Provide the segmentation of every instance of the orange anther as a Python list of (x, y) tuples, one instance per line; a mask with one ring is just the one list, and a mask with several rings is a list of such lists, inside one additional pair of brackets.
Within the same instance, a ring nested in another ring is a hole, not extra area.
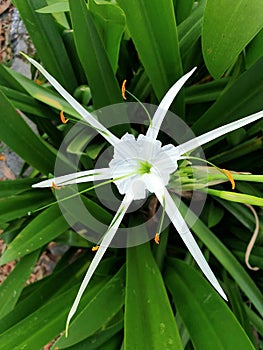
[(70, 120), (65, 118), (63, 110), (61, 110), (60, 113), (60, 118), (62, 123), (65, 124)]
[(35, 83), (39, 85), (42, 85), (43, 83), (44, 82), (38, 79), (35, 79)]
[(155, 243), (158, 244), (160, 243), (160, 238), (158, 233), (156, 233), (154, 239)]
[(230, 171), (229, 171), (225, 169), (221, 169), (227, 177), (229, 180), (232, 186), (232, 190), (236, 189), (235, 188), (235, 182), (233, 177)]
[(93, 247), (92, 246), (92, 251), (97, 251), (98, 250), (100, 246), (98, 245)]
[(2, 154), (0, 154), (0, 161), (6, 162), (6, 159), (4, 155)]
[(60, 190), (62, 188), (58, 186), (57, 186), (53, 180), (51, 187), (54, 189)]
[(128, 100), (127, 99), (125, 95), (126, 89), (126, 84), (127, 80), (124, 80), (122, 86), (121, 90), (122, 92), (122, 96), (124, 100)]

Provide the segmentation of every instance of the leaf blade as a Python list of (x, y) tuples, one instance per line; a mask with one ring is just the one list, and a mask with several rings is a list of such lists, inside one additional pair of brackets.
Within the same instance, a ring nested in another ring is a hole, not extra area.
[(239, 0), (231, 2), (227, 0), (222, 0), (218, 1), (207, 1), (207, 5), (205, 10), (203, 23), (202, 44), (202, 48), (205, 62), (209, 71), (214, 78), (219, 78), (231, 64), (233, 64), (238, 55), (253, 38), (263, 27), (263, 6), (262, 2), (255, 0)]
[[(165, 279), (172, 294), (176, 307), (186, 326), (196, 349), (211, 350), (215, 349), (219, 350), (246, 349), (255, 350), (252, 344), (244, 331), (232, 313), (223, 301), (204, 278), (191, 267), (181, 261), (173, 259), (172, 267), (168, 268), (166, 272)], [(224, 332), (227, 328), (228, 332)]]
[[(127, 274), (126, 297), (125, 322), (125, 327), (124, 350), (130, 350), (135, 349), (139, 350), (150, 349), (182, 349), (181, 341), (178, 332), (174, 317), (163, 282), (160, 272), (152, 255), (149, 244), (145, 244), (127, 249)], [(133, 302), (136, 297), (136, 303)]]

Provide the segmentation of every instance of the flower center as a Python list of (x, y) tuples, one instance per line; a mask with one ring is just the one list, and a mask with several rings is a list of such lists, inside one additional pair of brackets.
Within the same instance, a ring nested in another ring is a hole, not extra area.
[(139, 174), (150, 174), (152, 166), (148, 161), (139, 161), (138, 175)]

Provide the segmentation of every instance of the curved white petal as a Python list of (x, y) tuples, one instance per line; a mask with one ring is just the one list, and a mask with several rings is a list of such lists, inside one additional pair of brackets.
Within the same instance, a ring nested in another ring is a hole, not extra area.
[(57, 80), (53, 77), (37, 62), (33, 59), (24, 54), (23, 54), (28, 60), (31, 63), (43, 74), (50, 83), (60, 94), (83, 118), (90, 125), (98, 131), (108, 142), (114, 146), (120, 140), (114, 135), (97, 120), (77, 101), (59, 84)]
[(111, 170), (108, 168), (104, 168), (100, 169), (95, 169), (84, 171), (74, 173), (57, 177), (42, 181), (31, 186), (34, 188), (42, 188), (51, 187), (55, 184), (57, 186), (62, 186), (66, 185), (86, 182), (102, 180), (109, 179), (111, 178), (112, 174)]
[(256, 113), (238, 120), (222, 126), (197, 137), (182, 144), (176, 147), (177, 151), (178, 149), (181, 156), (182, 155), (217, 138), (228, 133), (246, 125), (255, 121), (263, 117), (263, 111), (261, 111)]
[(124, 198), (109, 227), (101, 243), (99, 248), (94, 257), (89, 267), (83, 280), (77, 295), (72, 306), (67, 318), (66, 327), (66, 335), (67, 337), (69, 323), (76, 311), (81, 298), (85, 290), (97, 267), (102, 258), (110, 244), (127, 210), (133, 199), (132, 193), (127, 193)]
[(224, 292), (211, 269), (208, 264), (203, 255), (201, 251), (184, 220), (173, 200), (168, 192), (166, 188), (163, 188), (163, 193), (155, 193), (162, 206), (165, 201), (165, 206), (164, 208), (168, 216), (180, 235), (187, 247), (189, 251), (197, 263), (208, 280), (218, 293), (226, 300), (228, 300)]
[(146, 136), (156, 139), (161, 125), (166, 114), (168, 110), (174, 99), (182, 87), (196, 69), (198, 67), (196, 67), (179, 79), (168, 91), (163, 98), (154, 115), (152, 120), (152, 124), (150, 125), (148, 130), (146, 134)]

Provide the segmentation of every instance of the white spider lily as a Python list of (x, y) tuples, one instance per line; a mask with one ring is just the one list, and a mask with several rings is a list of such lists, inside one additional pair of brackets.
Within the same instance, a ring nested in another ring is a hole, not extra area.
[(180, 79), (171, 87), (164, 97), (155, 113), (146, 135), (139, 135), (136, 140), (132, 134), (125, 134), (120, 140), (102, 125), (74, 99), (65, 90), (45, 69), (32, 59), (27, 57), (32, 64), (46, 77), (53, 86), (89, 124), (99, 132), (114, 148), (114, 155), (108, 168), (84, 171), (62, 176), (35, 184), (33, 187), (51, 187), (55, 182), (56, 186), (107, 179), (113, 179), (120, 193), (124, 194), (124, 198), (103, 239), (89, 267), (67, 319), (66, 335), (69, 323), (75, 313), (81, 297), (95, 270), (112, 240), (129, 206), (133, 200), (145, 198), (149, 192), (155, 194), (195, 260), (206, 277), (219, 294), (226, 300), (228, 299), (209, 266), (173, 200), (166, 188), (171, 174), (177, 169), (177, 162), (186, 153), (210, 141), (259, 119), (263, 117), (263, 111), (257, 113), (215, 129), (178, 146), (168, 145), (162, 146), (161, 142), (156, 140), (163, 119), (175, 97), (185, 82), (194, 72), (195, 68)]

